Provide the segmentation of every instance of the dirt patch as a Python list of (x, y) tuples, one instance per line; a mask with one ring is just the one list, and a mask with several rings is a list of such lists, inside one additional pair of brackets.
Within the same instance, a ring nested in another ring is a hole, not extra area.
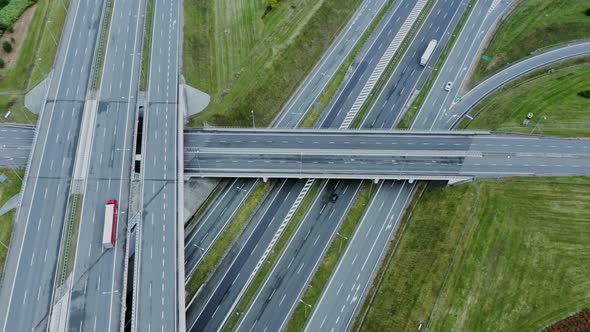
[(588, 308), (570, 316), (556, 323), (552, 326), (543, 331), (558, 332), (577, 332), (590, 331), (590, 308)]
[(11, 52), (7, 53), (2, 49), (0, 49), (0, 56), (5, 62), (5, 69), (10, 69), (14, 67), (18, 59), (18, 55), (27, 35), (29, 26), (34, 14), (37, 5), (35, 4), (26, 9), (13, 26), (13, 32), (5, 31), (4, 35), (0, 39), (0, 46), (5, 41), (11, 42), (13, 48)]

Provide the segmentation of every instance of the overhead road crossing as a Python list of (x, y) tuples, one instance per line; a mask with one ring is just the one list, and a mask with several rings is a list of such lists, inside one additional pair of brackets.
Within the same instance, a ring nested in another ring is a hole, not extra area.
[(590, 140), (580, 139), (565, 139), (531, 136), (470, 132), (428, 133), (368, 131), (327, 131), (299, 130), (282, 132), (277, 130), (201, 130), (185, 134), (185, 177), (308, 178), (368, 179), (453, 180), (458, 178), (545, 175), (590, 175)]

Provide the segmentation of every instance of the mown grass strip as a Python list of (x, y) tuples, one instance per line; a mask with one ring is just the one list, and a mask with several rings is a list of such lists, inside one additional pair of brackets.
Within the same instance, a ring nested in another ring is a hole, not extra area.
[(105, 12), (103, 15), (103, 24), (99, 33), (98, 37), (99, 39), (97, 48), (95, 53), (98, 57), (95, 61), (94, 67), (92, 70), (91, 89), (95, 90), (99, 88), (101, 85), (102, 74), (106, 56), (106, 51), (110, 34), (110, 30), (111, 22), (113, 11), (113, 0), (106, 0)]
[(149, 70), (150, 54), (152, 35), (153, 18), (153, 14), (154, 0), (149, 0), (146, 13), (145, 28), (143, 46), (143, 52), (142, 67), (140, 85), (140, 91), (146, 91), (147, 83), (149, 76)]
[(388, 0), (388, 1), (377, 16), (375, 18), (363, 36), (361, 37), (348, 57), (338, 70), (327, 86), (317, 101), (318, 107), (313, 107), (307, 114), (299, 126), (301, 128), (312, 128), (315, 124), (327, 105), (332, 99), (346, 76), (348, 69), (368, 39), (394, 2), (393, 0)]
[(403, 58), (407, 50), (411, 45), (415, 37), (420, 30), (420, 28), (429, 15), (436, 2), (434, 1), (429, 1), (423, 9), (413, 25), (410, 32), (402, 42), (396, 53), (380, 77), (364, 103), (352, 122), (349, 128), (359, 128), (363, 121), (366, 115), (372, 107), (389, 80), (391, 76)]
[(366, 180), (362, 185), (362, 187), (355, 199), (351, 208), (338, 232), (339, 236), (336, 237), (330, 246), (320, 265), (300, 302), (294, 312), (287, 326), (287, 331), (302, 331), (310, 314), (310, 310), (305, 304), (311, 305), (312, 309), (319, 299), (321, 293), (333, 272), (340, 257), (346, 247), (348, 241), (352, 236), (356, 227), (361, 220), (368, 204), (370, 200), (375, 193), (375, 184)]
[(186, 285), (186, 303), (188, 304), (200, 287), (204, 284), (223, 257), (245, 225), (257, 208), (262, 202), (272, 187), (272, 182), (258, 183), (256, 187), (248, 197), (240, 209), (236, 214), (228, 226), (219, 237), (205, 256), (202, 261), (199, 267)]
[[(72, 194), (70, 198), (66, 215), (67, 222), (65, 226), (65, 232), (63, 240), (63, 245), (67, 250), (67, 260), (63, 257), (64, 253), (61, 253), (60, 262), (60, 268), (58, 278), (58, 283), (65, 281), (72, 271), (74, 265), (77, 243), (78, 234), (83, 203), (83, 194)], [(72, 211), (74, 203), (76, 204), (75, 209), (71, 215)], [(67, 232), (70, 232), (71, 227), (71, 234), (68, 235)]]
[[(16, 209), (12, 209), (7, 213), (1, 216), (0, 217), (0, 279), (2, 281), (3, 271), (14, 224), (16, 212)], [(16, 170), (12, 169), (2, 169), (1, 172), (8, 177), (7, 178), (4, 183), (0, 184), (0, 207), (4, 205), (8, 200), (20, 192), (22, 184), (22, 178), (24, 175), (24, 169), (20, 169)]]
[(476, 0), (471, 0), (468, 8), (465, 12), (455, 29), (450, 39), (437, 62), (433, 71), (427, 81), (414, 101), (408, 109), (400, 122), (396, 127), (402, 129), (410, 128), (417, 114), (420, 109), (438, 76), (439, 71), (443, 66), (456, 41), (475, 5)]
[(269, 272), (271, 267), (275, 264), (279, 256), (285, 247), (288, 241), (303, 219), (304, 215), (308, 210), (319, 191), (322, 186), (322, 182), (316, 182), (309, 191), (282, 235), (273, 249), (267, 260), (251, 283), (235, 308), (231, 316), (224, 327), (224, 331), (232, 331), (238, 323), (242, 313), (245, 311), (252, 301), (256, 293), (262, 284)]
[(218, 184), (199, 207), (188, 223), (185, 227), (185, 235), (188, 235), (193, 228), (197, 225), (197, 223), (210, 205), (214, 202), (221, 191), (225, 186)]

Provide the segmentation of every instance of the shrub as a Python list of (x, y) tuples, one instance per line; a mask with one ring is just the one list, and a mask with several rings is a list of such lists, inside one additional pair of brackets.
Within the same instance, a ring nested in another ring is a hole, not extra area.
[(10, 42), (6, 41), (5, 40), (2, 44), (2, 46), (3, 50), (7, 53), (10, 53), (12, 50), (12, 44)]
[(583, 90), (585, 91), (581, 91), (576, 94), (579, 96), (585, 98), (590, 98), (590, 90)]
[(5, 66), (5, 61), (4, 60), (0, 58), (0, 68), (4, 68)]
[(0, 28), (5, 30), (9, 28), (20, 16), (27, 8), (37, 2), (37, 0), (12, 0), (4, 7), (0, 11)]
[(10, 25), (7, 30), (8, 32), (13, 33), (14, 31), (14, 29), (12, 25)]
[(587, 9), (585, 14), (587, 15), (585, 16), (590, 16), (590, 8), (588, 9)]

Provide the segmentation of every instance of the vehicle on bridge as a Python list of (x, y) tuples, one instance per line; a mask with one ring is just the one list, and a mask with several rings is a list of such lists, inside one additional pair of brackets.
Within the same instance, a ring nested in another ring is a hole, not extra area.
[(103, 238), (102, 243), (105, 248), (114, 248), (116, 240), (117, 218), (117, 209), (118, 207), (117, 200), (108, 200), (105, 206), (105, 217), (103, 229)]

